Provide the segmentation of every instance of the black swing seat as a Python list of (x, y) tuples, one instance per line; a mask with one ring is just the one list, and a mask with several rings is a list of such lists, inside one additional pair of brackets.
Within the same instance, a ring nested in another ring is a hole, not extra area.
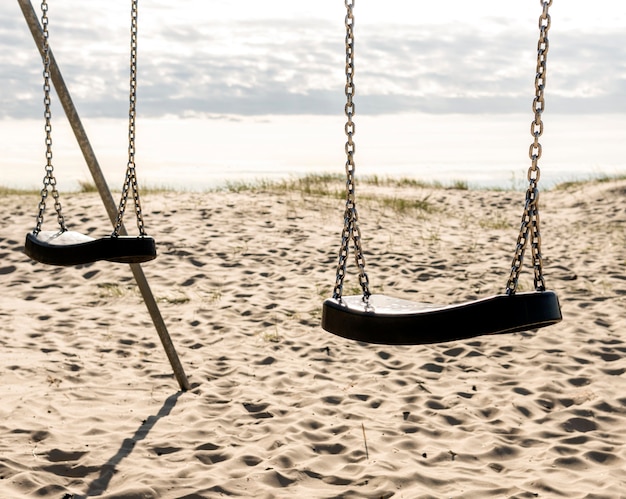
[(562, 317), (557, 295), (550, 291), (537, 291), (510, 295), (497, 295), (473, 301), (447, 306), (442, 306), (415, 302), (382, 295), (371, 295), (367, 304), (361, 296), (344, 296), (340, 300), (331, 298), (324, 301), (322, 314), (322, 327), (327, 331), (348, 339), (371, 343), (393, 345), (412, 345), (440, 343), (471, 338), (483, 335), (510, 333), (540, 328), (560, 322)]
[(27, 234), (25, 244), (25, 253), (32, 259), (41, 263), (52, 265), (67, 266), (79, 265), (102, 260), (120, 263), (142, 263), (156, 258), (156, 247), (155, 240), (148, 236), (112, 236), (96, 239), (74, 231), (41, 231), (37, 234), (31, 233)]

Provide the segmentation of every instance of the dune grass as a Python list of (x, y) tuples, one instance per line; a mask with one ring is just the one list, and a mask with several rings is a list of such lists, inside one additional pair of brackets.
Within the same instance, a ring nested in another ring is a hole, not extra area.
[(41, 191), (34, 189), (18, 189), (0, 186), (0, 196), (17, 195), (39, 195)]
[(607, 175), (604, 174), (596, 176), (587, 179), (561, 182), (553, 187), (554, 190), (564, 190), (581, 186), (587, 184), (600, 183), (604, 183), (613, 181), (626, 180), (626, 174), (618, 175)]
[[(232, 192), (256, 191), (260, 190), (281, 191), (295, 191), (310, 194), (330, 195), (335, 194), (342, 197), (344, 192), (346, 179), (343, 174), (310, 174), (303, 176), (273, 181), (264, 179), (249, 181), (243, 181), (227, 182), (223, 188), (218, 188), (213, 190), (224, 190)], [(464, 180), (456, 180), (447, 185), (437, 181), (429, 182), (407, 177), (392, 177), (373, 175), (360, 177), (357, 181), (360, 185), (369, 186), (407, 188), (423, 188), (469, 190), (469, 183)]]
[[(345, 178), (342, 174), (310, 174), (305, 176), (275, 181), (266, 180), (229, 182), (221, 189), (215, 189), (236, 193), (265, 191), (278, 194), (289, 193), (299, 193), (304, 196), (323, 197), (340, 200), (346, 197)], [(421, 197), (377, 194), (373, 195), (366, 191), (359, 191), (358, 200), (368, 202), (374, 202), (397, 213), (404, 213), (412, 211), (420, 211), (428, 213), (434, 211), (434, 207), (429, 201), (427, 196)], [(372, 186), (405, 189), (448, 189), (469, 190), (468, 183), (460, 180), (447, 185), (436, 182), (427, 182), (406, 177), (395, 178), (375, 176), (365, 176), (358, 180), (358, 185), (362, 187)]]
[[(227, 181), (224, 185), (206, 190), (207, 193), (223, 191), (237, 193), (259, 191), (265, 191), (277, 193), (285, 192), (299, 192), (306, 195), (330, 197), (342, 199), (345, 195), (345, 184), (346, 180), (344, 174), (309, 174), (304, 176), (278, 180), (258, 179), (250, 181)], [(396, 177), (372, 175), (360, 177), (357, 181), (357, 186), (368, 186), (398, 188), (472, 190), (467, 181), (460, 179), (447, 183), (436, 181), (425, 181), (408, 177)], [(626, 174), (616, 175), (601, 174), (584, 179), (562, 182), (553, 186), (551, 190), (562, 190), (591, 183), (601, 183), (626, 179)], [(0, 195), (40, 195), (40, 188), (13, 188), (0, 185)], [(141, 194), (154, 194), (170, 192), (187, 192), (187, 190), (165, 186), (144, 186), (140, 187)], [(92, 181), (86, 180), (78, 181), (79, 189), (72, 192), (87, 193), (97, 192), (97, 187)], [(485, 188), (485, 189), (499, 191), (503, 188)], [(112, 192), (120, 192), (119, 188), (111, 188)], [(364, 195), (359, 193), (359, 198), (368, 198)], [(397, 204), (402, 205), (402, 201)]]

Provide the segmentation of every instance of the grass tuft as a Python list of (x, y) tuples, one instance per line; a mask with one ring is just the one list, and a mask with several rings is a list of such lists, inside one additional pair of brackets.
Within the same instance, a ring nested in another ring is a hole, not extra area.
[(79, 191), (77, 192), (84, 193), (93, 193), (98, 191), (96, 184), (92, 182), (84, 180), (80, 180), (78, 181), (79, 187)]
[(421, 211), (427, 213), (431, 213), (435, 211), (434, 207), (428, 200), (429, 195), (422, 199), (406, 198), (396, 197), (363, 195), (359, 198), (367, 201), (378, 202), (381, 206), (389, 209), (396, 213), (406, 213), (414, 211)]
[(102, 283), (98, 283), (97, 286), (99, 290), (99, 294), (100, 298), (119, 298), (129, 296), (135, 294), (135, 289), (131, 286), (123, 286), (117, 283), (104, 282)]

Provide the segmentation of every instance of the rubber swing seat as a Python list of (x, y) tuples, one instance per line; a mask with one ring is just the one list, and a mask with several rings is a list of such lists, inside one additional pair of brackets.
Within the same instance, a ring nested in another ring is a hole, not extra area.
[(96, 239), (74, 231), (42, 231), (37, 234), (31, 233), (27, 234), (25, 244), (25, 253), (32, 259), (41, 263), (52, 265), (65, 266), (79, 265), (102, 260), (120, 263), (142, 263), (156, 258), (156, 247), (155, 240), (148, 236), (129, 236), (107, 237)]
[(326, 331), (351, 340), (371, 343), (393, 345), (414, 345), (440, 343), (467, 339), (484, 335), (510, 333), (540, 328), (560, 322), (562, 317), (557, 295), (549, 290), (508, 295), (497, 295), (473, 301), (446, 306), (422, 303), (380, 295), (371, 295), (367, 303), (360, 296), (345, 296), (340, 300), (332, 298), (324, 300), (322, 314), (322, 326)]

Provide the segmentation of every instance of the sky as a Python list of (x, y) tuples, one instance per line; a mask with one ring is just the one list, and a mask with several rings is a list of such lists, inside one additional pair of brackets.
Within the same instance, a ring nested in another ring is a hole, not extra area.
[[(293, 1), (223, 0), (139, 0), (139, 56), (138, 127), (144, 123), (146, 158), (164, 168), (166, 163), (195, 168), (208, 178), (231, 166), (242, 173), (247, 163), (251, 170), (278, 165), (295, 169), (340, 163), (343, 135), (345, 6), (338, 0)], [(447, 135), (466, 144), (466, 135), (474, 138), (473, 123), (493, 145), (510, 139), (497, 137), (499, 131), (519, 134), (520, 149), (527, 149), (530, 136), (506, 127), (515, 121), (526, 132), (530, 126), (540, 7), (539, 0), (421, 2), (414, 0), (355, 0), (356, 86), (357, 137), (362, 136), (375, 160), (410, 169), (409, 154), (417, 165), (423, 145), (417, 137)], [(582, 148), (583, 138), (605, 126), (600, 161), (584, 151), (571, 155), (589, 163), (576, 166), (582, 169), (624, 165), (626, 135), (615, 136), (615, 127), (623, 128), (626, 111), (626, 2), (591, 3), (580, 0), (555, 0), (552, 6), (545, 115), (577, 131), (575, 143)], [(128, 109), (128, 58), (130, 1), (49, 0), (50, 42), (79, 113), (105, 159), (113, 149), (124, 151), (124, 124)], [(0, 183), (11, 183), (8, 166), (17, 162), (29, 171), (41, 162), (33, 151), (41, 140), (40, 122), (42, 115), (41, 62), (16, 0), (4, 0), (0, 6), (0, 134), (4, 139)], [(80, 163), (80, 157), (72, 149), (60, 108), (53, 107), (60, 151), (68, 163)], [(432, 165), (438, 157), (433, 153), (426, 156)], [(339, 153), (321, 152), (331, 146)]]

